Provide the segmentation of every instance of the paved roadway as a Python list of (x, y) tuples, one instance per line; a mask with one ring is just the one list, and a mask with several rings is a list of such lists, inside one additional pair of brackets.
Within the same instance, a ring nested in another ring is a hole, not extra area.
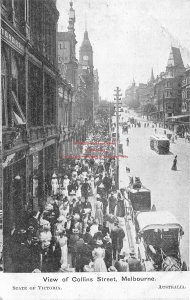
[[(124, 155), (128, 155), (128, 158), (120, 158), (120, 186), (127, 186), (129, 181), (128, 178), (130, 174), (140, 177), (143, 185), (150, 189), (151, 191), (152, 204), (155, 204), (157, 210), (168, 210), (176, 216), (183, 228), (185, 233), (181, 241), (181, 251), (182, 259), (186, 261), (187, 265), (189, 260), (189, 206), (190, 184), (190, 143), (185, 143), (183, 139), (178, 139), (176, 143), (170, 145), (171, 153), (168, 155), (158, 155), (157, 153), (150, 149), (149, 140), (150, 135), (154, 133), (154, 128), (136, 128), (132, 127), (129, 132), (129, 147), (126, 146), (126, 135), (122, 134), (120, 128), (121, 138), (120, 142), (124, 144)], [(177, 165), (178, 171), (171, 171), (174, 155), (178, 155), (178, 161)], [(127, 165), (130, 169), (131, 173), (127, 174), (125, 168)], [(158, 131), (163, 134), (163, 129), (159, 127)]]

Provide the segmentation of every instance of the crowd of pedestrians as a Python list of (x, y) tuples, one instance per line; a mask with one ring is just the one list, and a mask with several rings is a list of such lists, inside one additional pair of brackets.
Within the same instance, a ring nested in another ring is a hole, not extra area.
[[(116, 189), (115, 182), (115, 159), (98, 157), (96, 158), (88, 157), (84, 159), (73, 159), (66, 173), (63, 169), (60, 177), (54, 171), (51, 181), (51, 194), (48, 198), (44, 209), (34, 213), (27, 220), (25, 227), (12, 230), (9, 246), (10, 258), (13, 268), (13, 272), (75, 272), (140, 271), (141, 269), (140, 263), (136, 258), (134, 252), (126, 253), (123, 242), (126, 234), (119, 222), (126, 217), (126, 201), (123, 192)], [(101, 141), (105, 142), (105, 148), (110, 149), (109, 143), (106, 143), (109, 139), (104, 130), (102, 136), (98, 130), (91, 136), (91, 140)], [(110, 150), (113, 151), (112, 145)]]

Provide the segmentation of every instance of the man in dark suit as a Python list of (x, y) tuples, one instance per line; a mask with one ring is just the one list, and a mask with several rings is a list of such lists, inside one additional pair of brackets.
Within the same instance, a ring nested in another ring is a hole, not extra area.
[(83, 238), (84, 242), (90, 245), (93, 245), (94, 241), (92, 235), (90, 233), (90, 227), (87, 227), (86, 230), (86, 232), (83, 236)]
[(120, 253), (123, 246), (123, 240), (125, 236), (124, 230), (119, 226), (119, 222), (117, 219), (114, 224), (114, 227), (111, 231), (111, 235), (110, 235), (112, 240), (113, 250), (113, 259), (116, 260), (116, 251), (118, 255), (118, 258)]
[(138, 260), (135, 256), (135, 252), (133, 249), (130, 253), (130, 257), (128, 259), (129, 271), (132, 272), (138, 272), (142, 271), (142, 267), (140, 261), (141, 260)]

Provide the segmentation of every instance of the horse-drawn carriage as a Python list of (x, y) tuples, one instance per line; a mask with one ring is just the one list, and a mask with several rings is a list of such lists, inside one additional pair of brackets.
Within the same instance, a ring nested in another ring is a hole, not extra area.
[(148, 212), (143, 212), (139, 213), (136, 217), (137, 224), (136, 229), (137, 238), (138, 242), (138, 254), (139, 258), (144, 265), (146, 271), (186, 271), (187, 269), (186, 263), (181, 261), (180, 248), (180, 239), (184, 233), (182, 227), (175, 217), (170, 212), (166, 211), (150, 211)]
[(132, 220), (135, 224), (136, 222), (136, 215), (140, 212), (149, 211), (152, 209), (151, 206), (151, 191), (141, 184), (140, 180), (137, 176), (135, 182), (136, 183), (131, 182), (127, 189), (127, 194), (131, 209), (131, 214)]

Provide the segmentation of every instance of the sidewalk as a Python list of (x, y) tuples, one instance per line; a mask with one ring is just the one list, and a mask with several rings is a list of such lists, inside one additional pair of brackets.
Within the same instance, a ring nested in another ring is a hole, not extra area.
[[(135, 233), (134, 226), (130, 218), (126, 217), (124, 218), (118, 218), (119, 220), (120, 227), (124, 230), (125, 234), (125, 237), (123, 241), (123, 248), (121, 252), (123, 251), (127, 254), (128, 254), (132, 251), (130, 250), (135, 250)], [(120, 157), (119, 160), (119, 188), (126, 188), (129, 184), (129, 179), (130, 173), (126, 173), (127, 159), (128, 158), (124, 158)], [(127, 146), (125, 144), (125, 136), (121, 135), (120, 134), (121, 138), (120, 142), (123, 144), (124, 154), (125, 154)]]

